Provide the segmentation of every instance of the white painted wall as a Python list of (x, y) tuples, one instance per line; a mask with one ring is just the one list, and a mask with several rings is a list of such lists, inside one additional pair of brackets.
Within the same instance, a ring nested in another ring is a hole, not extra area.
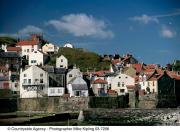
[(47, 57), (48, 56), (43, 53), (39, 51), (36, 51), (29, 53), (29, 62), (28, 60), (29, 63), (27, 64), (32, 65), (42, 65), (43, 66), (47, 58)]
[(77, 68), (74, 68), (68, 72), (66, 77), (67, 83), (68, 84), (73, 78), (78, 77), (78, 76), (83, 77), (82, 72), (79, 72), (81, 71)]
[(63, 87), (49, 87), (48, 90), (48, 96), (63, 96), (65, 92), (65, 88)]
[(69, 84), (67, 84), (68, 93), (70, 94), (70, 97), (75, 96), (76, 96), (76, 92), (78, 91), (81, 92), (80, 96), (84, 96), (87, 97), (88, 95), (88, 90), (73, 90), (72, 88), (72, 84), (86, 84), (87, 86), (87, 84), (82, 77), (76, 77), (76, 79), (74, 81)]
[[(49, 84), (48, 83), (48, 73), (40, 68), (36, 66), (32, 66), (30, 67), (24, 71), (20, 73), (20, 98), (31, 98), (42, 97), (43, 94), (48, 94), (48, 88)], [(24, 84), (31, 86), (34, 84), (38, 85), (43, 84), (44, 84), (43, 91), (41, 91), (38, 93), (37, 94), (37, 90), (31, 90), (29, 91), (25, 89), (24, 88), (23, 84)], [(28, 83), (28, 79), (31, 79), (31, 83)], [(40, 79), (43, 79), (43, 83), (40, 83)], [(24, 81), (24, 79), (26, 79), (26, 84)]]
[[(125, 74), (121, 74), (120, 72), (120, 74), (116, 76), (116, 77), (112, 79), (111, 84), (111, 89), (117, 91), (118, 95), (124, 94), (122, 93), (120, 93), (120, 89), (124, 89), (124, 93), (129, 93), (128, 92), (127, 87), (127, 85), (135, 85), (135, 79), (130, 76), (129, 76)], [(118, 83), (119, 81), (120, 85), (118, 87)]]
[(93, 92), (95, 95), (95, 96), (99, 96), (98, 95), (99, 88), (103, 88), (104, 89), (104, 93), (107, 93), (108, 84), (92, 84), (92, 88)]
[(139, 84), (142, 90), (145, 90), (147, 92), (146, 88), (149, 87), (150, 88), (150, 92), (153, 93), (153, 91), (157, 93), (158, 91), (158, 84), (157, 80), (153, 80), (155, 81), (140, 81)]
[(32, 51), (36, 51), (40, 49), (40, 46), (38, 45), (25, 45), (21, 46), (17, 46), (17, 47), (21, 47), (22, 51), (22, 56), (26, 55), (24, 56), (28, 57), (27, 56), (29, 57), (29, 53), (34, 52)]
[(51, 43), (47, 43), (49, 44), (45, 44), (42, 48), (42, 50), (44, 53), (51, 52), (53, 53), (58, 51), (59, 48), (53, 44)]
[(68, 69), (68, 62), (67, 58), (62, 55), (60, 57), (56, 58), (56, 68), (64, 68)]

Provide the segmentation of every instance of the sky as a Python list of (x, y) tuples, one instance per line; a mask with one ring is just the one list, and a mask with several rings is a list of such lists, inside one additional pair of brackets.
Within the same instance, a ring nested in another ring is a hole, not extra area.
[(42, 33), (45, 39), (59, 46), (63, 46), (63, 44), (67, 42), (72, 43), (75, 47), (89, 49), (87, 50), (93, 51), (101, 55), (106, 54), (118, 54), (123, 55), (128, 53), (131, 54), (141, 62), (152, 64), (152, 63), (164, 65), (168, 63), (171, 63), (175, 60), (180, 59), (180, 0), (20, 0), (16, 1), (12, 0), (1, 0), (0, 3), (1, 6), (0, 11), (0, 36), (8, 36), (17, 37), (23, 39), (27, 38), (30, 33)]

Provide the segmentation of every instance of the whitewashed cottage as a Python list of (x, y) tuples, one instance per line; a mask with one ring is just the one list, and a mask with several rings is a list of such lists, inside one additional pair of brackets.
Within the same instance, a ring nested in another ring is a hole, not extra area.
[(62, 55), (60, 57), (56, 58), (56, 68), (63, 68), (68, 69), (68, 62), (67, 58)]
[(29, 57), (28, 64), (31, 65), (41, 65), (42, 66), (47, 63), (48, 57), (48, 55), (44, 53), (43, 52), (38, 50), (39, 51), (34, 51), (30, 53), (29, 52)]
[(83, 77), (82, 73), (78, 67), (77, 69), (75, 65), (73, 68), (74, 69), (69, 69), (69, 70), (66, 77), (67, 84), (73, 79), (76, 77), (81, 76), (79, 77)]
[(130, 76), (125, 74), (120, 73), (114, 77), (111, 82), (111, 89), (116, 91), (118, 94), (118, 95), (122, 95), (123, 94), (128, 93), (128, 87), (134, 87), (135, 85), (135, 80), (134, 78)]
[(83, 78), (79, 76), (80, 77), (76, 77), (70, 81), (67, 85), (68, 92), (70, 95), (70, 97), (74, 96), (78, 97), (82, 96), (87, 97), (88, 95), (88, 88), (87, 84)]
[(47, 96), (48, 90), (48, 73), (42, 69), (37, 66), (34, 66), (34, 65), (30, 67), (20, 73), (20, 98), (36, 98), (40, 97)]

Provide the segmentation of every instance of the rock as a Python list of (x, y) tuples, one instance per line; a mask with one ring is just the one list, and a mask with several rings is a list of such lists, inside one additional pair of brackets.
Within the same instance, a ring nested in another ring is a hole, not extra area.
[(81, 110), (78, 117), (78, 121), (84, 121), (84, 118), (83, 111)]

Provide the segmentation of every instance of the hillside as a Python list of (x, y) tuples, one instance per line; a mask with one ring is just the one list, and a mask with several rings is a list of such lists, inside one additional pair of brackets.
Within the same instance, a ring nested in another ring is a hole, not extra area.
[(2, 44), (6, 44), (10, 46), (14, 46), (16, 44), (17, 40), (17, 39), (10, 37), (0, 37), (0, 47)]
[(54, 65), (55, 65), (56, 61), (56, 57), (60, 57), (58, 56), (63, 55), (68, 59), (68, 65), (71, 66), (75, 64), (80, 68), (83, 72), (87, 71), (87, 69), (92, 70), (108, 70), (109, 68), (110, 62), (105, 61), (107, 62), (102, 61), (102, 60), (101, 56), (93, 52), (86, 51), (82, 49), (72, 48), (74, 49), (70, 48), (60, 48), (57, 54), (52, 55), (50, 58), (49, 64)]

